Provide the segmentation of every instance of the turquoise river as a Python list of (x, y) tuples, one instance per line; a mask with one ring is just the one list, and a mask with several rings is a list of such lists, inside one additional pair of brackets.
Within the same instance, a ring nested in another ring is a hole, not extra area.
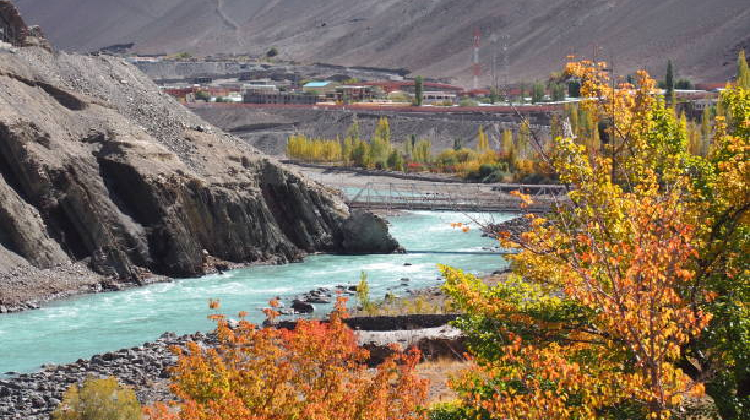
[(250, 311), (252, 322), (263, 320), (260, 310), (272, 296), (291, 297), (319, 287), (333, 287), (340, 284), (357, 284), (361, 270), (367, 273), (373, 298), (383, 297), (389, 289), (397, 294), (406, 292), (400, 279), (409, 277), (408, 288), (416, 288), (440, 284), (437, 263), (448, 264), (476, 274), (486, 274), (506, 266), (503, 256), (487, 251), (497, 243), (491, 239), (482, 237), (475, 224), (467, 234), (452, 228), (451, 223), (459, 222), (466, 223), (491, 217), (495, 222), (510, 219), (511, 215), (488, 215), (435, 212), (410, 212), (390, 219), (392, 233), (407, 250), (408, 254), (354, 256), (322, 255), (308, 257), (304, 263), (276, 266), (258, 266), (230, 272), (224, 275), (212, 275), (197, 279), (180, 280), (117, 292), (88, 295), (48, 303), (38, 310), (0, 316), (0, 372), (28, 372), (37, 370), (45, 363), (63, 364), (103, 352), (132, 347), (157, 338), (166, 331), (182, 334), (210, 330), (212, 325), (207, 319), (209, 298), (221, 299), (223, 313), (230, 315), (243, 311)]

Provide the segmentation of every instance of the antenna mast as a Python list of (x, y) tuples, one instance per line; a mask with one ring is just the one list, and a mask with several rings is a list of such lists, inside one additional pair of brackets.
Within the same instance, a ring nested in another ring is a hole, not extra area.
[(479, 59), (480, 41), (481, 33), (479, 27), (475, 28), (473, 40), (474, 40), (473, 61), (473, 89), (475, 90), (479, 89), (479, 77), (481, 73), (481, 69)]

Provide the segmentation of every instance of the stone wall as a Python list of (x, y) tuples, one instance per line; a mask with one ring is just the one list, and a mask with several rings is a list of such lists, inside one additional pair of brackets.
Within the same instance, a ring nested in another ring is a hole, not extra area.
[[(352, 330), (375, 331), (418, 330), (416, 329), (438, 328), (456, 320), (461, 314), (410, 314), (412, 315), (395, 316), (355, 317), (345, 319), (344, 321)], [(279, 328), (294, 329), (296, 326), (296, 321), (284, 321), (273, 324)]]
[[(288, 137), (295, 132), (316, 138), (344, 138), (353, 121), (358, 121), (362, 138), (369, 138), (373, 133), (380, 117), (388, 117), (391, 129), (393, 143), (399, 145), (412, 136), (431, 139), (433, 154), (453, 146), (455, 139), (461, 139), (464, 147), (477, 147), (479, 125), (483, 126), (494, 148), (499, 148), (502, 132), (507, 129), (517, 132), (520, 127), (517, 116), (513, 113), (467, 112), (418, 112), (329, 110), (265, 108), (234, 106), (197, 106), (193, 111), (208, 121), (242, 138), (251, 145), (268, 154), (283, 155)], [(532, 112), (525, 115), (542, 139), (549, 138), (550, 114), (545, 112)]]

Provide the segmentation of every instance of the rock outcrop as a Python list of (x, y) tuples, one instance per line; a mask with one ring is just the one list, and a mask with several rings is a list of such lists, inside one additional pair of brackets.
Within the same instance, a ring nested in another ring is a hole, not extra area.
[(51, 50), (51, 45), (45, 37), (39, 26), (33, 26), (27, 27), (18, 11), (10, 1), (4, 0), (0, 0), (0, 41), (16, 47), (29, 46), (36, 46)]
[(345, 221), (342, 231), (342, 247), (346, 252), (358, 254), (363, 253), (388, 253), (392, 252), (403, 251), (393, 237), (389, 235), (387, 222), (381, 218), (371, 213), (362, 211), (355, 211), (348, 220)]
[[(0, 53), (0, 247), (5, 254), (16, 254), (36, 268), (48, 269), (82, 260), (96, 273), (139, 283), (152, 274), (179, 277), (203, 275), (206, 254), (223, 261), (238, 263), (299, 261), (307, 252), (392, 252), (398, 247), (377, 219), (355, 222), (373, 246), (354, 240), (347, 207), (337, 195), (205, 123), (166, 95), (136, 68), (116, 58), (73, 55), (30, 46)], [(14, 21), (11, 15), (0, 0), (0, 22)], [(0, 286), (0, 305), (7, 296)], [(356, 250), (346, 249), (356, 243)]]

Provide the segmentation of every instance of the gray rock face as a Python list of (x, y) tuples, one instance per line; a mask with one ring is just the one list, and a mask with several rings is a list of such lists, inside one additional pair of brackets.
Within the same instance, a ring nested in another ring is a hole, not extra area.
[[(396, 248), (382, 223), (359, 216), (350, 224), (348, 209), (338, 196), (209, 125), (164, 94), (136, 68), (118, 59), (51, 53), (42, 48), (24, 47), (15, 52), (0, 52), (0, 248), (42, 268), (83, 260), (97, 273), (138, 283), (149, 273), (177, 277), (199, 276), (205, 272), (203, 249), (212, 257), (234, 263), (299, 261), (308, 252), (389, 252)], [(362, 229), (368, 242), (354, 240), (357, 229)], [(0, 304), (7, 300), (0, 286)]]
[(399, 252), (403, 251), (396, 240), (388, 233), (388, 224), (384, 219), (371, 213), (359, 211), (355, 211), (348, 220), (344, 223), (342, 231), (342, 248), (348, 252), (353, 253), (386, 253)]
[(5, 0), (0, 0), (0, 42), (4, 42), (14, 46), (36, 46), (51, 50), (51, 46), (43, 34), (39, 26), (35, 26), (27, 27), (22, 17), (11, 1)]

